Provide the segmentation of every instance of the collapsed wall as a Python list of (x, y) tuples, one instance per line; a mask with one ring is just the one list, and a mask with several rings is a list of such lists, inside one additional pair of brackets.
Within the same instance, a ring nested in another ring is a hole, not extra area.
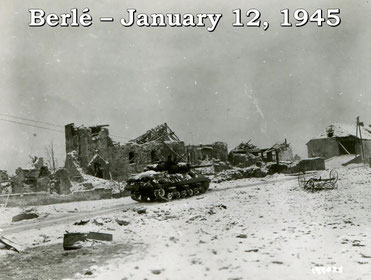
[(53, 174), (44, 163), (43, 157), (33, 157), (32, 168), (26, 169), (20, 167), (15, 170), (15, 175), (10, 178), (10, 191), (9, 188), (5, 191), (0, 189), (0, 193), (14, 193), (18, 194), (31, 193), (43, 192), (50, 193), (65, 194), (69, 194), (72, 186), (66, 169), (62, 168), (57, 169)]

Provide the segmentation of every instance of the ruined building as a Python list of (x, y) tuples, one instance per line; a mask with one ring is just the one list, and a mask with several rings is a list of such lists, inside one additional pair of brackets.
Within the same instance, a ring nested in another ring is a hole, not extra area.
[(289, 143), (288, 144), (286, 138), (283, 143), (275, 143), (272, 147), (266, 148), (260, 148), (250, 143), (250, 139), (248, 142), (244, 142), (240, 144), (232, 150), (230, 152), (228, 157), (231, 164), (237, 166), (243, 167), (247, 167), (252, 165), (260, 161), (265, 162), (293, 161), (294, 159), (292, 149)]
[(82, 126), (77, 127), (73, 124), (69, 124), (65, 126), (66, 151), (67, 155), (65, 166), (69, 173), (72, 179), (79, 180), (79, 173), (81, 172), (105, 179), (111, 179), (120, 181), (125, 180), (133, 173), (143, 172), (145, 166), (149, 164), (167, 160), (170, 156), (175, 160), (186, 159), (184, 142), (180, 141), (179, 139), (166, 123), (149, 130), (144, 134), (124, 144), (117, 143), (109, 135), (108, 125), (101, 125), (89, 127)]
[(288, 161), (294, 161), (294, 158), (292, 149), (289, 143), (288, 144), (286, 139), (285, 138), (284, 142), (274, 144), (272, 147), (265, 149), (261, 149), (260, 152), (262, 156), (263, 161), (269, 162)]
[(20, 167), (16, 169), (14, 178), (12, 176), (12, 193), (25, 193), (34, 192), (47, 191), (49, 187), (50, 176), (50, 172), (48, 168), (44, 163), (43, 157), (32, 157), (32, 168), (26, 169)]
[(321, 157), (325, 159), (328, 159), (332, 157), (350, 154), (351, 155), (360, 155), (362, 152), (362, 147), (363, 145), (364, 154), (366, 159), (371, 158), (371, 127), (367, 126), (361, 127), (362, 141), (362, 146), (360, 135), (359, 136), (355, 125), (341, 124), (337, 123), (330, 125), (320, 133), (318, 137), (312, 139), (307, 143), (308, 157), (312, 158), (315, 157)]
[(202, 162), (202, 161), (217, 160), (226, 162), (228, 159), (228, 151), (227, 144), (223, 142), (214, 142), (214, 143), (206, 145), (189, 145), (186, 147), (188, 152), (189, 162), (194, 165), (196, 165)]

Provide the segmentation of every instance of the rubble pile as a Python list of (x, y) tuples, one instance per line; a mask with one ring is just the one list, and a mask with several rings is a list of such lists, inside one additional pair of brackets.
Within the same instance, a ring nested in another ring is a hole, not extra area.
[(76, 151), (73, 151), (67, 154), (66, 163), (66, 168), (71, 179), (71, 184), (72, 184), (71, 188), (71, 192), (88, 190), (95, 189), (111, 189), (113, 194), (123, 193), (125, 188), (126, 184), (125, 182), (120, 182), (112, 180), (108, 180), (96, 177), (85, 173), (81, 167), (78, 160), (78, 155)]
[(43, 157), (32, 157), (32, 166), (29, 168), (17, 168), (14, 176), (10, 176), (7, 180), (0, 182), (0, 194), (21, 193), (28, 193), (43, 192), (61, 194), (67, 194), (71, 193), (70, 189), (71, 187), (71, 183), (66, 169), (62, 168), (57, 169), (53, 174), (49, 169), (44, 163)]
[(252, 167), (242, 168), (235, 168), (228, 170), (223, 171), (216, 175), (212, 180), (212, 182), (216, 183), (220, 183), (220, 182), (233, 180), (247, 178), (259, 178), (264, 177), (269, 174), (269, 170), (265, 167), (251, 166)]
[(83, 174), (82, 177), (82, 181), (80, 182), (71, 182), (72, 186), (71, 189), (72, 192), (89, 190), (98, 189), (111, 189), (113, 194), (116, 194), (124, 192), (124, 187), (125, 189), (126, 183), (124, 182), (119, 182), (112, 180), (107, 180), (95, 177), (87, 174)]
[(49, 187), (50, 177), (51, 173), (48, 168), (44, 163), (43, 157), (32, 157), (32, 164), (31, 168), (25, 169), (20, 167), (15, 170), (15, 176), (11, 177), (12, 192), (17, 193), (27, 193), (34, 192), (47, 191)]

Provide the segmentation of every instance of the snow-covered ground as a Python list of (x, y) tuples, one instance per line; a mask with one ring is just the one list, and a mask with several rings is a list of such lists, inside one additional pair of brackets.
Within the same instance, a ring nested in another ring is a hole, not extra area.
[[(288, 180), (283, 176), (276, 176), (267, 179), (276, 181), (264, 184), (264, 179), (244, 179), (213, 185), (210, 191), (203, 195), (168, 203), (142, 204), (138, 203), (136, 207), (114, 212), (103, 216), (93, 218), (85, 225), (59, 225), (45, 229), (49, 240), (38, 242), (46, 245), (60, 243), (64, 230), (81, 232), (94, 231), (113, 233), (112, 248), (124, 244), (132, 247), (129, 253), (113, 253), (107, 256), (105, 262), (93, 265), (65, 276), (69, 279), (222, 279), (370, 279), (371, 271), (371, 172), (368, 167), (339, 168), (338, 189), (312, 193), (306, 192), (299, 188), (296, 180)], [(14, 241), (30, 244), (27, 240), (37, 237), (41, 232), (35, 229), (27, 234), (21, 233), (10, 236)], [(317, 176), (327, 177), (327, 171)], [(87, 209), (90, 202), (82, 204)], [(121, 203), (130, 201), (122, 199)]]

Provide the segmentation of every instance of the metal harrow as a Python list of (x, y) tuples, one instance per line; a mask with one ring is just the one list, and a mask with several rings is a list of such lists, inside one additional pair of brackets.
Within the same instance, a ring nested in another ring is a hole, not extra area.
[(323, 190), (335, 189), (337, 187), (336, 183), (338, 179), (338, 174), (336, 170), (332, 169), (329, 174), (329, 178), (313, 177), (307, 180), (305, 177), (305, 173), (301, 174), (298, 176), (298, 180), (299, 186), (306, 190), (313, 192)]

